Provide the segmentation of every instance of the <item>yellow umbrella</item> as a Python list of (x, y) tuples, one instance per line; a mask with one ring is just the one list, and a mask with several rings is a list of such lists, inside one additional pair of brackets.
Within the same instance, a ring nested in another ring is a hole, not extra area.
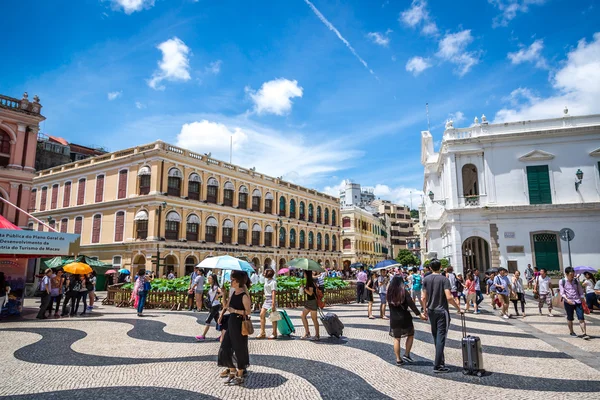
[(67, 272), (67, 273), (83, 275), (81, 274), (88, 274), (92, 272), (92, 268), (88, 265), (84, 263), (80, 262), (75, 262), (67, 264), (63, 267), (63, 271)]

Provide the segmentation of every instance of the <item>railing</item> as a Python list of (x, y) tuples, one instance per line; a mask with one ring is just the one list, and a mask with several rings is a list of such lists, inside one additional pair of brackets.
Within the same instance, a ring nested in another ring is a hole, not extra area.
[[(166, 292), (152, 291), (148, 293), (146, 300), (145, 308), (151, 309), (186, 310), (188, 303), (188, 292)], [(108, 287), (107, 295), (102, 302), (103, 305), (114, 305), (117, 307), (132, 307), (134, 303), (131, 299), (132, 289), (122, 289), (120, 285), (113, 285)], [(336, 289), (326, 289), (324, 295), (324, 300), (327, 306), (339, 304), (348, 304), (354, 302), (356, 298), (356, 287), (350, 284), (348, 287)], [(300, 295), (298, 290), (281, 290), (276, 292), (276, 301), (277, 307), (284, 308), (294, 308), (301, 307), (307, 299), (304, 294)], [(253, 305), (253, 309), (259, 309), (264, 300), (264, 292), (251, 293), (251, 300)]]
[(478, 195), (473, 195), (475, 196), (465, 196), (464, 199), (465, 205), (466, 207), (470, 207), (479, 206), (480, 204), (480, 199)]
[(3, 106), (9, 108), (21, 109), (21, 104), (20, 100), (6, 96), (0, 95), (0, 106)]

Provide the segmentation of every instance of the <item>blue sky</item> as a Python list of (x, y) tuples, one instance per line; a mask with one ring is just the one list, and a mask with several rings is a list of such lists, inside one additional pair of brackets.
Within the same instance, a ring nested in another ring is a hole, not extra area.
[(432, 133), (439, 142), (446, 119), (453, 118), (455, 127), (469, 126), (475, 117), (484, 114), (493, 121), (559, 117), (565, 104), (573, 115), (600, 112), (600, 14), (593, 1), (539, 0), (420, 1), (366, 0), (195, 0), (40, 0), (28, 2), (6, 2), (2, 5), (4, 38), (0, 43), (0, 93), (19, 98), (23, 91), (40, 95), (45, 120), (42, 131), (77, 143), (104, 146), (114, 150), (159, 139), (228, 160), (230, 136), (235, 142), (232, 162), (335, 194), (344, 178), (375, 188), (376, 195), (406, 204), (417, 203), (422, 182), (420, 159), (420, 132), (428, 127), (424, 103), (429, 103)]

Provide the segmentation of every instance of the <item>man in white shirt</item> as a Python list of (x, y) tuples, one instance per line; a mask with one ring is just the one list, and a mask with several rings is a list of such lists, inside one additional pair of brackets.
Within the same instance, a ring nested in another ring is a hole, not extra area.
[(539, 314), (542, 315), (542, 309), (545, 302), (547, 304), (549, 313), (548, 316), (553, 317), (552, 311), (553, 309), (552, 302), (552, 298), (554, 295), (554, 291), (552, 287), (551, 278), (547, 275), (547, 271), (543, 267), (540, 271), (540, 276), (536, 279), (534, 287), (534, 294), (537, 294), (539, 296), (538, 301)]
[(47, 319), (45, 314), (50, 304), (51, 300), (51, 276), (53, 273), (52, 269), (48, 268), (45, 272), (44, 276), (40, 282), (40, 291), (42, 292), (40, 309), (36, 318), (39, 319)]

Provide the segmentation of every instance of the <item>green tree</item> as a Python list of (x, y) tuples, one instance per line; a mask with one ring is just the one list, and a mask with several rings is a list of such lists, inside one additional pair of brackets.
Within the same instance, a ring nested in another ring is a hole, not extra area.
[(412, 210), (410, 210), (410, 215), (412, 219), (419, 219), (419, 211), (414, 209)]
[(420, 264), (419, 260), (410, 250), (406, 249), (400, 249), (395, 260), (399, 263), (404, 266), (413, 266), (418, 265)]

